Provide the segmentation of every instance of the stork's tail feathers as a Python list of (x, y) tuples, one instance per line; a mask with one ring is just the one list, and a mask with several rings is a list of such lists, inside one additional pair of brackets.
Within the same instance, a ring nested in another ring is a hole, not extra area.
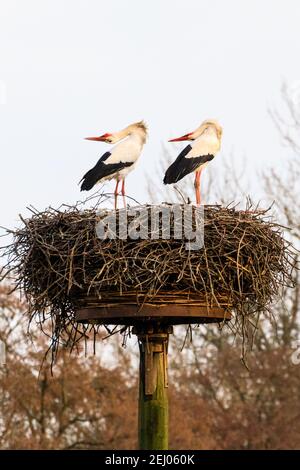
[(91, 189), (95, 184), (103, 179), (108, 177), (112, 177), (120, 171), (128, 167), (132, 166), (134, 162), (123, 162), (113, 163), (109, 164), (103, 163), (103, 160), (97, 162), (96, 166), (87, 172), (82, 179), (81, 191), (87, 191)]
[(90, 171), (86, 173), (80, 182), (82, 181), (81, 188), (80, 186), (80, 191), (88, 191), (93, 188), (93, 187), (97, 182), (98, 178), (95, 178), (95, 176), (92, 171), (91, 169)]
[(164, 184), (172, 184), (176, 182), (176, 178), (174, 177), (174, 173), (168, 169), (165, 174), (163, 181)]

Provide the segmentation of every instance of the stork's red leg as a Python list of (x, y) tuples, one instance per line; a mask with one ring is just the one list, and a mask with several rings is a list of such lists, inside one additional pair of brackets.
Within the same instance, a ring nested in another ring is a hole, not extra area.
[(199, 205), (200, 205), (201, 200), (200, 191), (200, 182), (201, 170), (197, 170), (195, 174), (195, 186), (196, 200), (196, 204)]
[(125, 209), (126, 207), (125, 192), (125, 177), (122, 181), (122, 186), (121, 191), (123, 198), (123, 203)]
[(199, 171), (199, 177), (198, 175), (199, 182), (199, 186), (198, 190), (199, 194), (198, 197), (199, 195), (199, 206), (201, 202), (201, 189), (200, 180), (202, 172), (202, 167)]
[(117, 204), (118, 190), (119, 180), (117, 180), (115, 189), (114, 193), (115, 199), (115, 209), (117, 209)]
[(196, 171), (195, 174), (194, 187), (195, 187), (196, 203), (198, 206), (198, 196), (197, 192), (198, 180), (198, 171)]
[(121, 187), (122, 196), (125, 196), (125, 179), (123, 179), (122, 182), (122, 189)]
[(115, 194), (116, 197), (118, 194), (118, 190), (119, 180), (117, 180), (114, 194)]

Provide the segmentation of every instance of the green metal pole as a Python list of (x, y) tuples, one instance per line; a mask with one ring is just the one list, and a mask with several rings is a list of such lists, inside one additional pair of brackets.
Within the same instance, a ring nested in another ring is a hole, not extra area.
[(167, 355), (168, 333), (163, 333), (150, 333), (139, 335), (140, 355), (140, 376), (139, 399), (139, 448), (143, 450), (168, 450), (168, 408)]

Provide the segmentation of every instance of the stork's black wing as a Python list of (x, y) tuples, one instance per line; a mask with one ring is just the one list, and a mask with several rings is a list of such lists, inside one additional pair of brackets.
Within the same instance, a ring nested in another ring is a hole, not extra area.
[(95, 166), (86, 173), (83, 177), (80, 182), (82, 181), (81, 187), (81, 191), (88, 190), (92, 189), (95, 184), (105, 177), (112, 175), (125, 168), (132, 165), (134, 162), (125, 162), (109, 163), (105, 163), (108, 158), (111, 154), (110, 152), (106, 152), (98, 161)]
[(177, 182), (185, 176), (190, 173), (196, 170), (200, 165), (205, 163), (213, 159), (215, 155), (209, 154), (195, 157), (185, 158), (192, 149), (192, 145), (188, 145), (188, 146), (184, 148), (175, 161), (169, 167), (166, 172), (163, 180), (164, 184), (172, 184)]

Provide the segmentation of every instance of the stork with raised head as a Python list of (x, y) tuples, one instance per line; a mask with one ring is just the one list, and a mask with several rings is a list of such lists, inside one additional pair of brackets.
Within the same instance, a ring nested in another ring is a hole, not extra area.
[(120, 131), (112, 133), (106, 133), (98, 137), (87, 137), (86, 140), (105, 142), (111, 144), (118, 143), (109, 151), (104, 153), (93, 168), (88, 171), (82, 178), (81, 191), (87, 191), (93, 188), (97, 183), (112, 179), (116, 179), (115, 196), (115, 209), (117, 205), (118, 187), (121, 180), (122, 182), (121, 194), (125, 197), (125, 179), (129, 172), (133, 170), (141, 153), (147, 137), (147, 128), (144, 122), (142, 121), (130, 125)]
[(200, 179), (202, 170), (207, 166), (208, 162), (212, 160), (220, 149), (222, 133), (222, 128), (216, 120), (206, 120), (193, 132), (186, 134), (181, 137), (169, 140), (169, 142), (185, 141), (187, 140), (193, 142), (185, 147), (174, 162), (169, 167), (166, 172), (163, 180), (164, 184), (172, 184), (177, 182), (190, 173), (195, 172), (195, 182), (196, 202), (199, 206), (201, 201), (200, 190)]

